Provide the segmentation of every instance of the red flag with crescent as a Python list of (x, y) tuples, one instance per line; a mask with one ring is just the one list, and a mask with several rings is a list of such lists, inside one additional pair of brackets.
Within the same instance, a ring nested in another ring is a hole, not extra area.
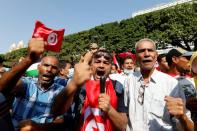
[[(103, 113), (98, 107), (98, 99), (100, 92), (100, 81), (90, 80), (86, 82), (86, 96), (83, 109), (82, 112), (83, 117), (84, 115), (84, 121), (82, 126), (81, 127), (81, 131), (113, 131), (115, 130), (113, 124), (107, 115), (108, 114)], [(107, 80), (105, 84), (106, 86), (106, 94), (110, 96), (110, 103), (112, 106), (112, 107), (116, 109), (117, 107), (117, 97), (111, 80)]]
[(32, 37), (33, 38), (43, 38), (45, 42), (46, 40), (47, 44), (45, 47), (46, 50), (54, 51), (55, 52), (60, 52), (61, 47), (64, 34), (64, 29), (54, 30), (47, 27), (42, 23), (40, 21), (36, 21), (34, 31)]

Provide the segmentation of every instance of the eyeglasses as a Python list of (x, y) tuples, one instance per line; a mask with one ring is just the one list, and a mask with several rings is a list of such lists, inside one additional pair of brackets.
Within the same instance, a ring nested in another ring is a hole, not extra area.
[(139, 94), (137, 100), (142, 106), (144, 102), (144, 94), (146, 85), (142, 84), (141, 85), (138, 91)]

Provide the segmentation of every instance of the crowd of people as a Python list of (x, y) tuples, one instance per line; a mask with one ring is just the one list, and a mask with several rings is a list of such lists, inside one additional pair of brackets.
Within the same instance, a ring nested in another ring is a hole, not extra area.
[[(166, 54), (162, 54), (158, 55), (155, 42), (153, 40), (146, 38), (140, 40), (135, 44), (136, 58), (128, 56), (123, 59), (120, 66), (113, 61), (113, 54), (104, 49), (99, 47), (96, 43), (92, 43), (88, 51), (82, 55), (80, 61), (74, 64), (68, 61), (59, 60), (56, 56), (43, 56), (45, 51), (44, 47), (45, 41), (41, 38), (33, 38), (29, 41), (28, 48), (28, 55), (22, 59), (7, 72), (0, 63), (1, 76), (0, 81), (0, 130), (5, 131), (52, 131), (56, 130), (69, 131), (126, 131), (192, 131), (197, 130), (197, 65), (197, 52), (184, 52), (177, 49), (172, 49)], [(30, 66), (39, 61), (37, 68), (38, 72), (38, 76), (34, 77), (28, 77), (24, 75), (26, 71)]]

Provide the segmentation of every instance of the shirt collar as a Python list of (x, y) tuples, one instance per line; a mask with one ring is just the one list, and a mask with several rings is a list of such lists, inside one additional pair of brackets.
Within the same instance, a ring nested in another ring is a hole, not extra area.
[[(159, 71), (158, 72), (155, 68), (151, 76), (149, 81), (155, 83), (157, 83), (159, 79), (158, 80), (158, 75), (156, 75), (160, 72)], [(138, 81), (143, 81), (143, 78), (141, 72), (138, 73), (140, 73), (139, 76)]]

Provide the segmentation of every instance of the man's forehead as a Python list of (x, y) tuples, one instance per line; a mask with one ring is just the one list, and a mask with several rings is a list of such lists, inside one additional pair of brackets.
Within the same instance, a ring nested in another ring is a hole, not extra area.
[(100, 56), (102, 57), (94, 58), (93, 61), (100, 61), (111, 62), (110, 59), (106, 59), (104, 56)]
[(54, 66), (58, 66), (59, 63), (57, 59), (53, 58), (55, 59), (45, 58), (47, 59), (44, 59), (40, 62), (43, 64), (53, 65)]
[(138, 44), (137, 49), (147, 49), (145, 48), (150, 49), (155, 49), (155, 45), (149, 41), (142, 41), (142, 42)]
[(132, 58), (128, 58), (127, 60), (126, 58), (124, 62), (133, 62), (133, 59)]

